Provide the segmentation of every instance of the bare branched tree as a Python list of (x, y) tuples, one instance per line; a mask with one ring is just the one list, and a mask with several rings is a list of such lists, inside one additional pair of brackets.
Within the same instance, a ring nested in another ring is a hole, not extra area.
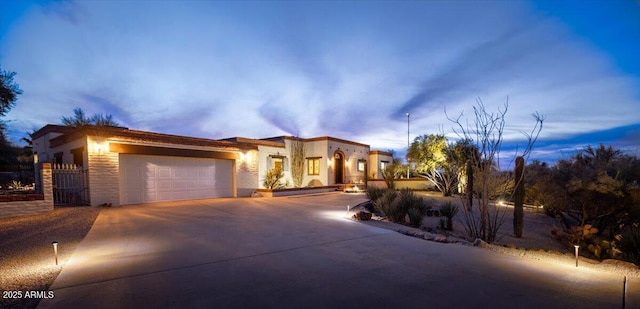
[[(513, 194), (514, 181), (522, 181), (522, 179), (514, 180), (500, 172), (500, 153), (505, 125), (505, 119), (508, 109), (508, 101), (496, 112), (489, 112), (480, 98), (476, 100), (477, 105), (473, 107), (474, 119), (471, 124), (467, 121), (463, 121), (461, 112), (456, 118), (446, 117), (456, 125), (454, 132), (462, 138), (469, 141), (477, 148), (479, 155), (469, 157), (470, 163), (473, 170), (472, 180), (474, 185), (472, 198), (463, 198), (463, 223), (468, 236), (472, 238), (479, 238), (490, 243), (496, 240), (499, 229), (504, 223), (506, 215), (506, 208), (496, 206), (492, 200), (498, 197)], [(528, 157), (535, 142), (541, 132), (544, 118), (541, 114), (533, 114), (536, 123), (530, 134), (522, 132), (528, 142), (520, 155)]]

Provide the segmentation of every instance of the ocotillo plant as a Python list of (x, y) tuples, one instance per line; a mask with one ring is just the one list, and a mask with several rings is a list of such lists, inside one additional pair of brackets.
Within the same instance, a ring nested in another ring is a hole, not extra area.
[(514, 216), (513, 220), (514, 232), (515, 237), (519, 238), (522, 237), (523, 229), (524, 214), (523, 207), (525, 190), (524, 187), (524, 174), (525, 162), (523, 156), (519, 156), (516, 158), (515, 169), (515, 177), (514, 200)]

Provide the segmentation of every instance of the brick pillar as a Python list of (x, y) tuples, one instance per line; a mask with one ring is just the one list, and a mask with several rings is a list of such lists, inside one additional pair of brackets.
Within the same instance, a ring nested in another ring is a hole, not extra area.
[(52, 167), (51, 163), (41, 163), (39, 168), (40, 172), (39, 172), (41, 184), (42, 192), (44, 195), (44, 200), (51, 203), (53, 206), (53, 191), (52, 176), (53, 178), (52, 171)]
[(34, 166), (35, 193), (42, 194), (43, 192), (41, 177), (41, 169), (42, 163), (35, 163)]

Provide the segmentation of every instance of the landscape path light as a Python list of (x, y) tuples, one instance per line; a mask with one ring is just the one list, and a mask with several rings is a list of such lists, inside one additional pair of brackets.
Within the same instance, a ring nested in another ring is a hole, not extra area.
[(55, 260), (55, 264), (58, 265), (58, 253), (57, 249), (58, 243), (57, 241), (53, 241), (52, 243), (54, 251)]
[(579, 249), (579, 245), (574, 245), (575, 251), (575, 257), (576, 267), (578, 267), (578, 263)]

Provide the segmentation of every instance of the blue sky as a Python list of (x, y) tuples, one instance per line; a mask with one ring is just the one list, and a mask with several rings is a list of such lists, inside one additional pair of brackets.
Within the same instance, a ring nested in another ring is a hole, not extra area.
[(0, 64), (3, 69), (17, 72), (16, 80), (24, 92), (8, 117), (11, 138), (17, 142), (26, 132), (50, 123), (59, 123), (61, 116), (71, 115), (76, 106), (90, 113), (111, 113), (120, 124), (129, 128), (200, 137), (219, 138), (239, 136), (260, 138), (281, 135), (308, 137), (327, 135), (368, 143), (375, 149), (393, 149), (401, 156), (406, 151), (407, 112), (411, 114), (411, 135), (445, 132), (455, 137), (445, 112), (472, 120), (472, 108), (479, 97), (492, 112), (509, 100), (503, 155), (507, 156), (523, 146), (523, 131), (528, 131), (535, 123), (530, 114), (537, 112), (546, 116), (544, 127), (531, 159), (554, 160), (567, 157), (584, 146), (605, 143), (638, 154), (640, 150), (640, 48), (640, 3), (636, 1), (584, 1), (229, 1), (0, 1)]

